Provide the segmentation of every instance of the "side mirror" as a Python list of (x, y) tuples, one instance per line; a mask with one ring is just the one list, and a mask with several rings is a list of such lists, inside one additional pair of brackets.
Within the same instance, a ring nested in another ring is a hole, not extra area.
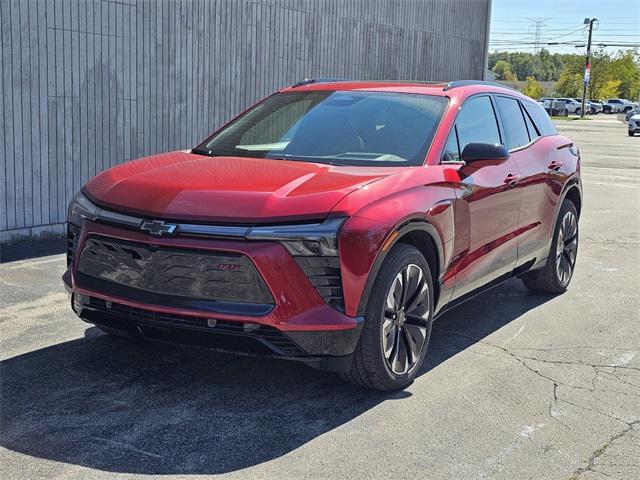
[(487, 143), (475, 142), (477, 143), (470, 143), (465, 146), (461, 155), (462, 160), (468, 163), (485, 160), (505, 160), (509, 157), (509, 153), (507, 149), (504, 145)]

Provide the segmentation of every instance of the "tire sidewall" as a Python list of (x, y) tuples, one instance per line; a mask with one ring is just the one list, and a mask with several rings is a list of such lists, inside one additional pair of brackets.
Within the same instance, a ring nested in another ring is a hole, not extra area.
[[(378, 372), (383, 372), (387, 382), (397, 387), (410, 384), (420, 369), (427, 351), (430, 338), (433, 320), (434, 298), (433, 278), (428, 264), (425, 258), (415, 247), (404, 244), (395, 245), (385, 260), (375, 280), (365, 314), (365, 321), (369, 329), (369, 334), (374, 336), (373, 344), (375, 349), (374, 356), (375, 367)], [(425, 276), (429, 291), (429, 314), (425, 341), (425, 345), (415, 366), (406, 374), (398, 375), (392, 372), (384, 359), (382, 336), (382, 326), (384, 309), (388, 292), (397, 274), (407, 265), (412, 263), (418, 265), (422, 270)]]
[[(554, 273), (554, 278), (558, 288), (562, 290), (566, 290), (571, 282), (575, 269), (579, 247), (579, 226), (577, 210), (572, 202), (565, 199), (561, 207), (555, 226), (550, 255), (548, 260), (550, 263)], [(560, 232), (561, 225), (567, 212), (572, 212), (576, 220), (576, 248), (574, 261), (570, 277), (564, 285), (561, 281), (558, 276), (557, 268), (556, 264), (557, 246), (558, 237)]]

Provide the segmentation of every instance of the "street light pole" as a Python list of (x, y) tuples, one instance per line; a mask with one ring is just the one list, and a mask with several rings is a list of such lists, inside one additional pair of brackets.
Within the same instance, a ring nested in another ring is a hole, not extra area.
[(587, 46), (585, 68), (583, 84), (582, 106), (581, 109), (581, 118), (584, 118), (585, 114), (586, 94), (590, 78), (590, 69), (591, 67), (590, 62), (591, 46), (593, 26), (594, 22), (598, 20), (595, 18), (585, 18), (584, 23), (585, 25), (589, 24), (589, 30)]

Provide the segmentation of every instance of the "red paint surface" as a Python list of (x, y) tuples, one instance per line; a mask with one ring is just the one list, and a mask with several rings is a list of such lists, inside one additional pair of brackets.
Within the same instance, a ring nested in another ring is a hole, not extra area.
[[(121, 238), (192, 248), (237, 251), (249, 256), (263, 276), (277, 303), (273, 312), (257, 321), (286, 330), (351, 328), (374, 262), (383, 253), (383, 246), (397, 228), (408, 221), (425, 221), (434, 226), (443, 249), (442, 270), (438, 274), (442, 295), (438, 309), (449, 300), (463, 295), (526, 262), (540, 259), (547, 251), (560, 198), (567, 181), (579, 175), (579, 159), (562, 147), (571, 141), (561, 136), (543, 137), (504, 161), (477, 162), (471, 165), (439, 165), (443, 148), (460, 106), (467, 97), (477, 93), (492, 92), (527, 98), (508, 89), (478, 85), (443, 91), (442, 86), (372, 82), (345, 82), (305, 85), (297, 90), (357, 90), (399, 92), (447, 96), (449, 104), (422, 167), (349, 167), (275, 160), (227, 157), (212, 158), (183, 152), (173, 152), (132, 161), (103, 172), (85, 185), (85, 192), (97, 203), (105, 207), (150, 217), (177, 220), (234, 223), (252, 223), (320, 219), (330, 215), (349, 217), (340, 233), (339, 244), (346, 315), (327, 307), (290, 255), (277, 243), (216, 241), (184, 238), (158, 239), (138, 233), (90, 223), (91, 231)], [(202, 312), (192, 312), (147, 305), (134, 305), (146, 308), (202, 316)], [(521, 175), (521, 181), (512, 188), (504, 180), (510, 174)], [(244, 320), (237, 317), (215, 314), (216, 319)], [(548, 169), (553, 161), (561, 163), (557, 171)]]
[(145, 304), (93, 291), (78, 284), (75, 275), (76, 264), (72, 265), (71, 290), (131, 306), (170, 313), (226, 320), (245, 321), (273, 326), (285, 330), (336, 330), (353, 328), (356, 324), (355, 320), (327, 306), (292, 258), (280, 244), (272, 242), (261, 242), (215, 241), (190, 238), (154, 238), (141, 233), (89, 222), (82, 231), (78, 249), (82, 250), (85, 239), (90, 235), (101, 235), (113, 238), (149, 243), (156, 245), (240, 253), (247, 255), (263, 277), (276, 302), (276, 307), (265, 317), (247, 317), (198, 311)]

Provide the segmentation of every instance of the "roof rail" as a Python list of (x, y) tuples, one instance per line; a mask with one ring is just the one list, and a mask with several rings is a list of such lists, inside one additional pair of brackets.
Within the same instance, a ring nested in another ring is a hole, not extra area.
[(446, 82), (419, 80), (358, 80), (338, 78), (330, 78), (306, 78), (303, 80), (294, 84), (289, 88), (294, 88), (314, 83), (348, 82), (354, 81), (352, 82), (377, 83), (375, 82), (384, 83), (407, 83), (414, 84), (437, 85), (446, 85)]
[(294, 84), (289, 88), (294, 88), (314, 83), (323, 83), (336, 82), (349, 81), (345, 79), (335, 78), (306, 78)]
[(499, 87), (517, 91), (515, 88), (495, 82), (475, 80), (458, 80), (456, 81), (452, 81), (446, 84), (446, 86), (442, 89), (445, 91), (455, 88), (459, 87), (475, 85), (483, 85)]

